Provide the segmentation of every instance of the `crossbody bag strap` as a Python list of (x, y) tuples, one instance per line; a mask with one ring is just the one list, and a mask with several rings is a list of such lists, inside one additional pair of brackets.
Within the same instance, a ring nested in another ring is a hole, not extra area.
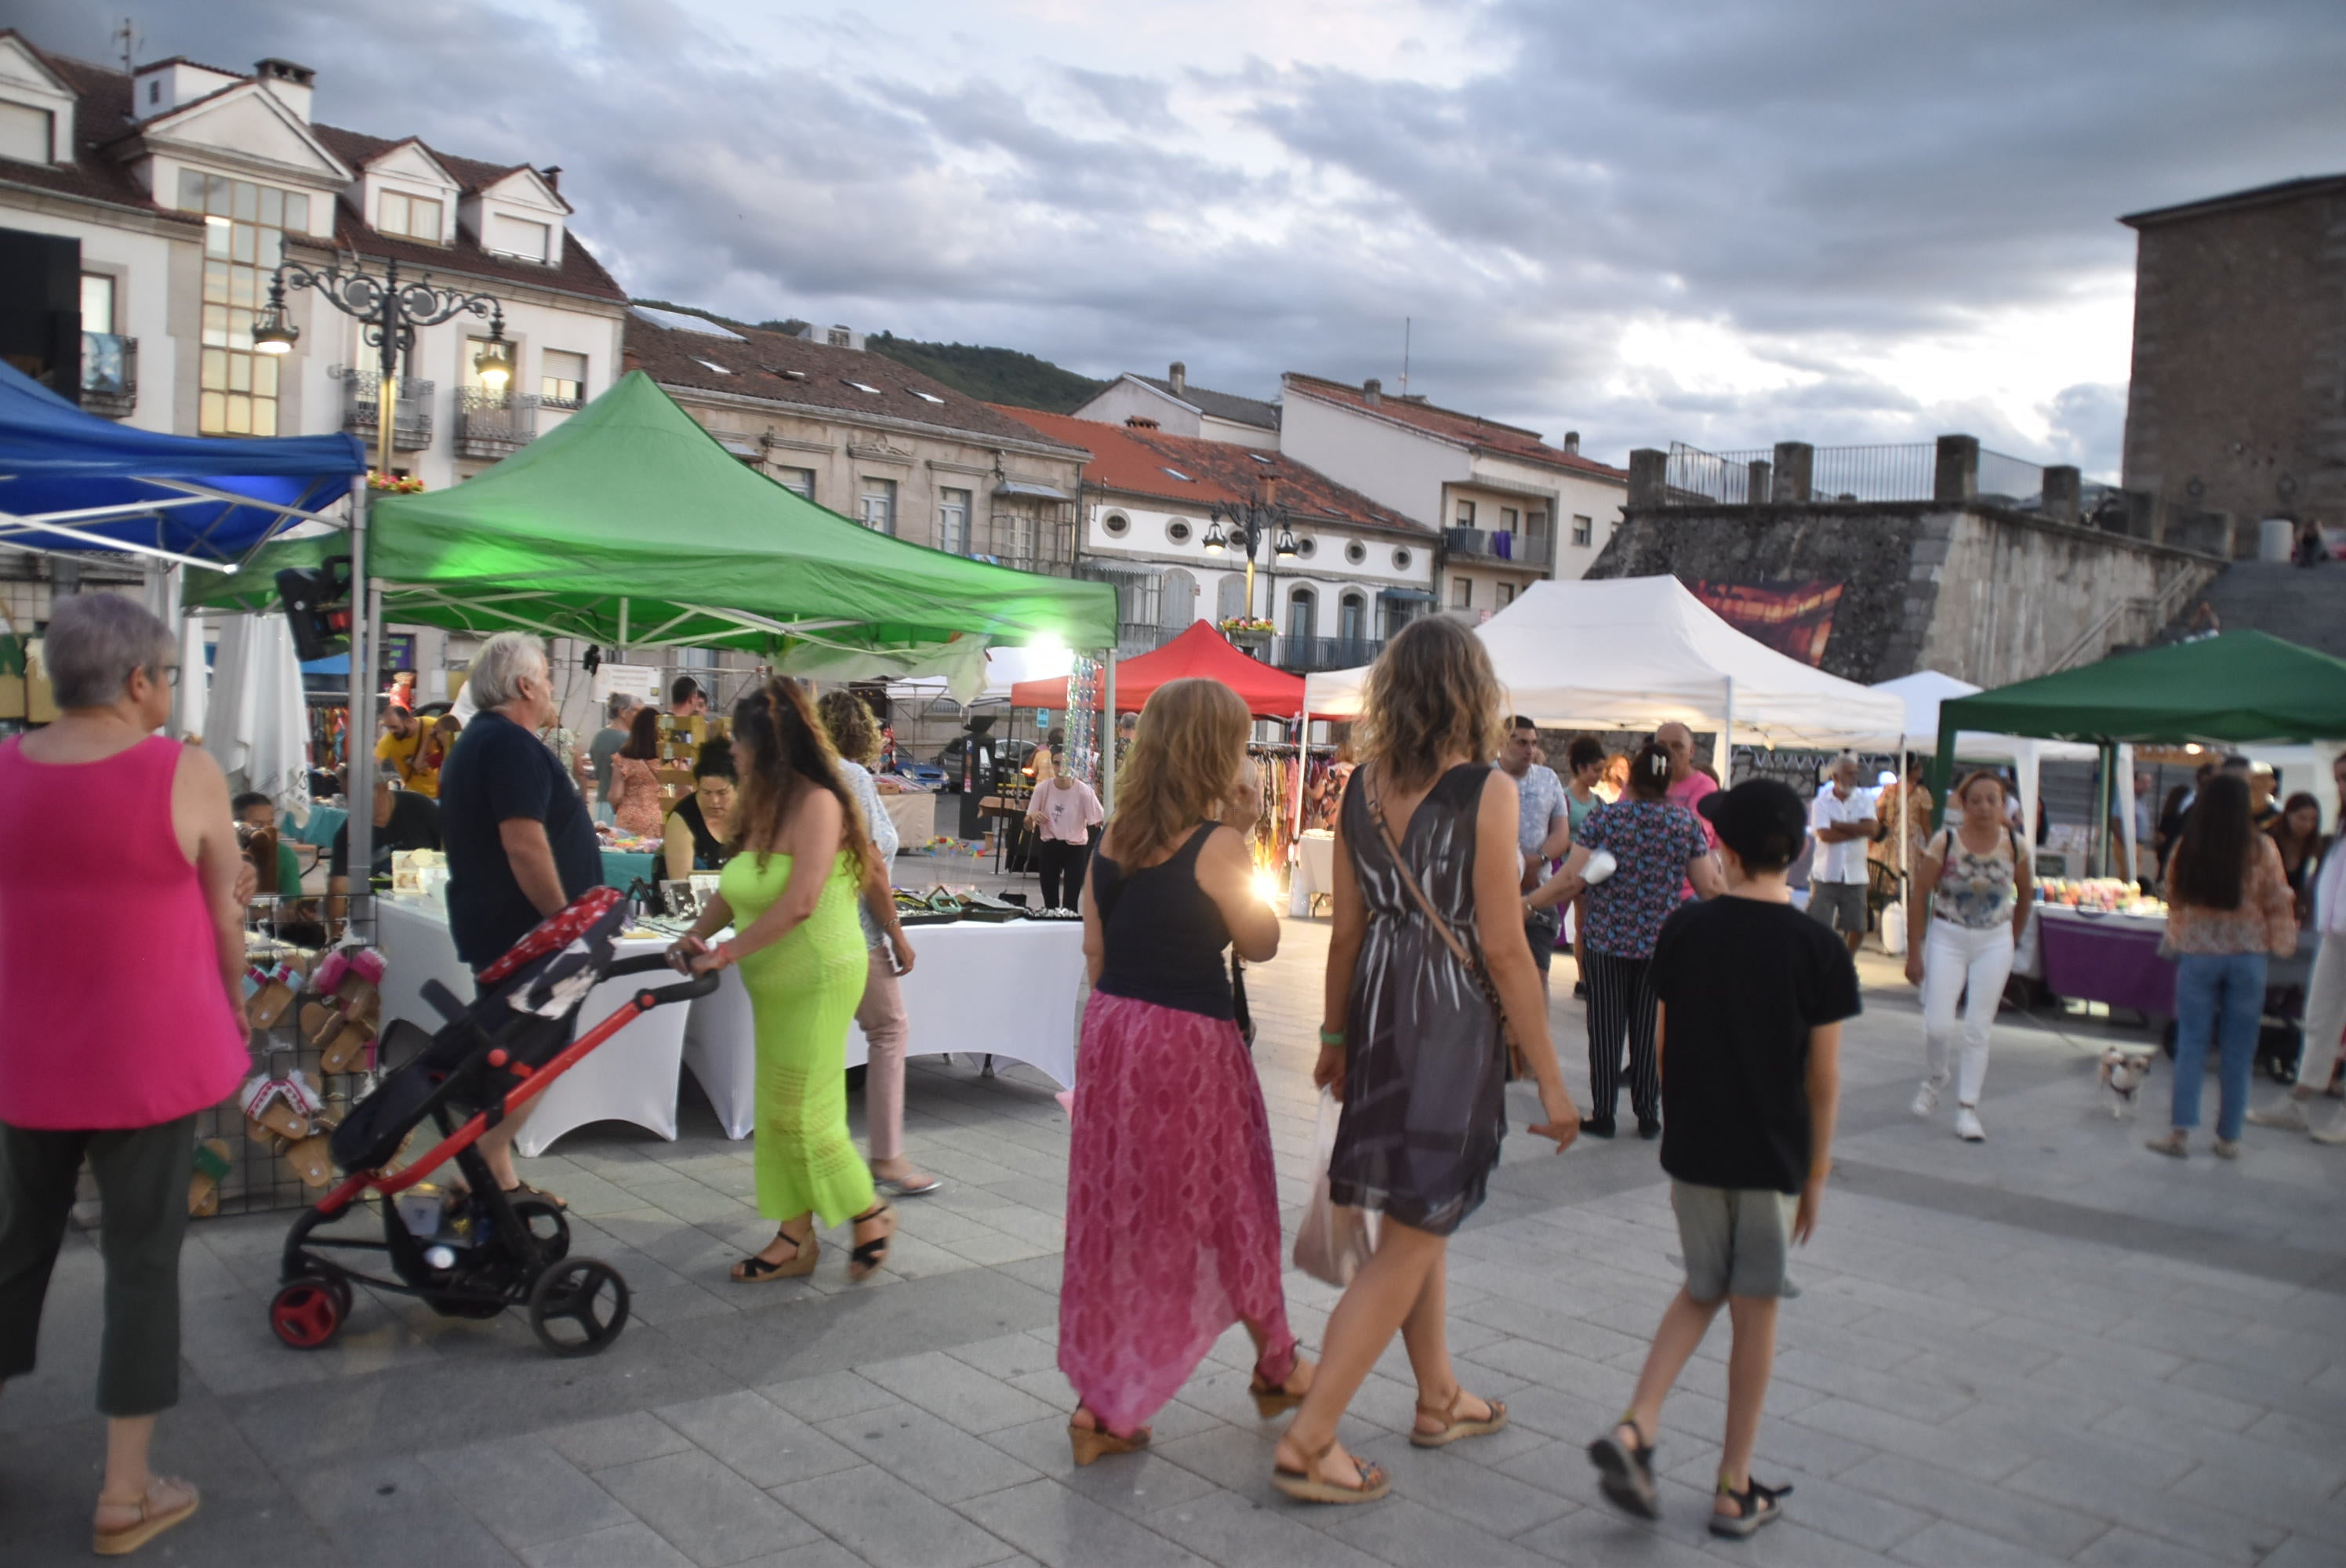
[(1367, 778), (1366, 803), (1402, 881), (1459, 963), (1474, 979), (1496, 1014), (1508, 1049), (1512, 1068), (1521, 1051), (1503, 1002), (1486, 971), (1469, 951), (1427, 895), (1405, 859), (1383, 811), (1373, 769), (1362, 769)]

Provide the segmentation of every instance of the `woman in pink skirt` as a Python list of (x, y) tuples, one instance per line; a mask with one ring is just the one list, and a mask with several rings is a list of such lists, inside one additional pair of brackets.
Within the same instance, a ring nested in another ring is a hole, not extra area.
[(1259, 1351), (1251, 1391), (1266, 1419), (1300, 1402), (1311, 1379), (1287, 1323), (1280, 1281), (1280, 1231), (1271, 1146), (1260, 1083), (1236, 1025), (1226, 946), (1251, 963), (1276, 954), (1278, 919), (1254, 891), (1251, 858), (1236, 822), (1251, 822), (1258, 793), (1245, 753), (1250, 715), (1236, 693), (1215, 680), (1182, 679), (1161, 686), (1147, 704), (1081, 902), (1093, 993), (1085, 1013), (1074, 1114), (1058, 1361), (1080, 1400), (1068, 1429), (1076, 1464), (1144, 1446), (1148, 1422), (1233, 1321), (1246, 1324)]

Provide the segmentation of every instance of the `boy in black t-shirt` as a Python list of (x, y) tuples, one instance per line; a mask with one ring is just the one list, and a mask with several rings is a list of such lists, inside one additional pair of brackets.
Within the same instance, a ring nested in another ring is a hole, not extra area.
[(1659, 1517), (1651, 1452), (1663, 1400), (1726, 1301), (1732, 1327), (1726, 1430), (1711, 1532), (1744, 1538), (1780, 1515), (1789, 1488), (1756, 1484), (1749, 1469), (1772, 1359), (1776, 1314), (1790, 1247), (1810, 1237), (1822, 1197), (1837, 1101), (1840, 1023), (1861, 1010), (1854, 963), (1840, 940), (1791, 906), (1785, 871), (1805, 840), (1808, 816), (1799, 797), (1780, 781), (1755, 779), (1703, 798), (1698, 808), (1717, 830), (1728, 885), (1726, 896), (1678, 909), (1662, 927), (1648, 974), (1658, 1002), (1664, 1103), (1669, 1107), (1661, 1153), (1685, 1256), (1687, 1283), (1666, 1311), (1623, 1420), (1588, 1448), (1607, 1497), (1643, 1518)]

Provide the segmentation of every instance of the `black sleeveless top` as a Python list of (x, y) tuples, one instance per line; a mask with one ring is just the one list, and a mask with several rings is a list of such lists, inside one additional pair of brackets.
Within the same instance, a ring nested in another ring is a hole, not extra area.
[(1231, 939), (1219, 906), (1196, 881), (1196, 862), (1203, 844), (1218, 824), (1198, 824), (1180, 849), (1160, 864), (1128, 873), (1103, 853), (1092, 856), (1093, 897), (1102, 924), (1104, 960), (1096, 991), (1224, 1020), (1235, 1019), (1230, 975), (1221, 955)]
[(708, 828), (696, 795), (686, 795), (670, 814), (684, 823), (691, 836), (694, 852), (693, 866), (698, 871), (715, 871), (720, 869), (726, 858), (724, 848)]

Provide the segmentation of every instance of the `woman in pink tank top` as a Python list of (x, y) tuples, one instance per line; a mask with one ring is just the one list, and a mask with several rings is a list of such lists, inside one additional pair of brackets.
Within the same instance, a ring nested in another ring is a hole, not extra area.
[(97, 1405), (112, 1421), (92, 1543), (101, 1553), (127, 1553), (195, 1512), (195, 1489), (149, 1473), (148, 1455), (157, 1415), (178, 1398), (178, 1259), (187, 1224), (195, 1113), (229, 1096), (248, 1069), (238, 850), (224, 775), (208, 755), (151, 734), (169, 718), (178, 643), (166, 626), (127, 596), (96, 592), (60, 600), (46, 632), (45, 658), (63, 716), (46, 728), (0, 744), (0, 1380), (30, 1372), (44, 1297), (86, 1158), (99, 1185), (107, 1281)]

